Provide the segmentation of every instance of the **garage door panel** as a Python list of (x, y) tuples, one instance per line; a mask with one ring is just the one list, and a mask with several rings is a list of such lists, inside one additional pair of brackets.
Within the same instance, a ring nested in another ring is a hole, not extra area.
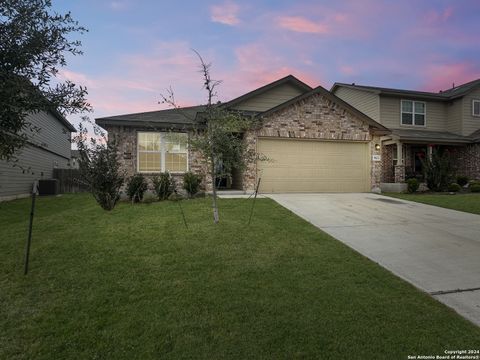
[(361, 143), (333, 141), (329, 142), (325, 141), (270, 139), (261, 138), (258, 142), (258, 151), (271, 160), (257, 163), (259, 174), (262, 178), (260, 191), (265, 192), (360, 192), (369, 190), (369, 167), (368, 144)]

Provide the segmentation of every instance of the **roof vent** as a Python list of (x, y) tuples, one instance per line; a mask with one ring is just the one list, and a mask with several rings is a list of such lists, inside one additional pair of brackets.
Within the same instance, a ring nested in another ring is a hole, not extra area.
[(354, 86), (357, 84), (353, 83), (350, 85)]

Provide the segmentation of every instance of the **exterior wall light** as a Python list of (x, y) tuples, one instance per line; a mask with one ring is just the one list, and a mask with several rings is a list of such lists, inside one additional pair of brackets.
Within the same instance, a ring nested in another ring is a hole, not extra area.
[(378, 150), (376, 151), (380, 150), (381, 147), (380, 144), (375, 144), (375, 150)]

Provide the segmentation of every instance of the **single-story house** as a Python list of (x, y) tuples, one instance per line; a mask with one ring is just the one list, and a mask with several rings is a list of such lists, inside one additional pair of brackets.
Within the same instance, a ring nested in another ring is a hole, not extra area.
[[(391, 133), (387, 128), (322, 87), (313, 88), (290, 75), (243, 95), (224, 104), (227, 108), (260, 118), (263, 126), (242, 135), (249, 146), (267, 157), (270, 161), (256, 161), (247, 165), (246, 170), (241, 173), (234, 171), (232, 175), (231, 188), (248, 191), (252, 191), (261, 176), (261, 192), (365, 192), (379, 186), (381, 173), (380, 149), (381, 137)], [(96, 119), (96, 123), (108, 131), (109, 137), (115, 137), (118, 144), (122, 165), (129, 176), (139, 172), (151, 177), (160, 172), (168, 171), (179, 178), (187, 170), (204, 175), (207, 190), (211, 185), (199, 155), (180, 143), (171, 143), (169, 134), (173, 131), (184, 134), (186, 138), (197, 114), (202, 112), (204, 106), (193, 106), (179, 111), (174, 109), (106, 117)]]

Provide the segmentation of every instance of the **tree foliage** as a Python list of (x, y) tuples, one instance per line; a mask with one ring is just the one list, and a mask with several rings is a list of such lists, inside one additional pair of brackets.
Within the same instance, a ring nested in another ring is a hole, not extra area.
[(125, 174), (120, 170), (121, 166), (118, 158), (116, 141), (114, 138), (107, 140), (104, 134), (99, 127), (93, 124), (95, 133), (102, 141), (98, 141), (93, 137), (89, 138), (87, 128), (81, 123), (79, 126), (79, 131), (74, 139), (77, 145), (79, 153), (79, 163), (80, 175), (83, 183), (87, 185), (99, 205), (106, 210), (112, 210), (120, 198), (120, 190), (124, 182)]
[(89, 110), (90, 107), (85, 98), (87, 93), (85, 87), (79, 86), (70, 81), (61, 81), (58, 75), (60, 68), (66, 66), (66, 55), (80, 55), (81, 41), (71, 39), (73, 33), (84, 33), (86, 29), (73, 20), (70, 13), (58, 14), (51, 10), (51, 0), (1, 0), (0, 6), (0, 159), (11, 159), (19, 148), (23, 147), (30, 137), (40, 130), (29, 122), (27, 115), (43, 111), (57, 111), (65, 115)]

